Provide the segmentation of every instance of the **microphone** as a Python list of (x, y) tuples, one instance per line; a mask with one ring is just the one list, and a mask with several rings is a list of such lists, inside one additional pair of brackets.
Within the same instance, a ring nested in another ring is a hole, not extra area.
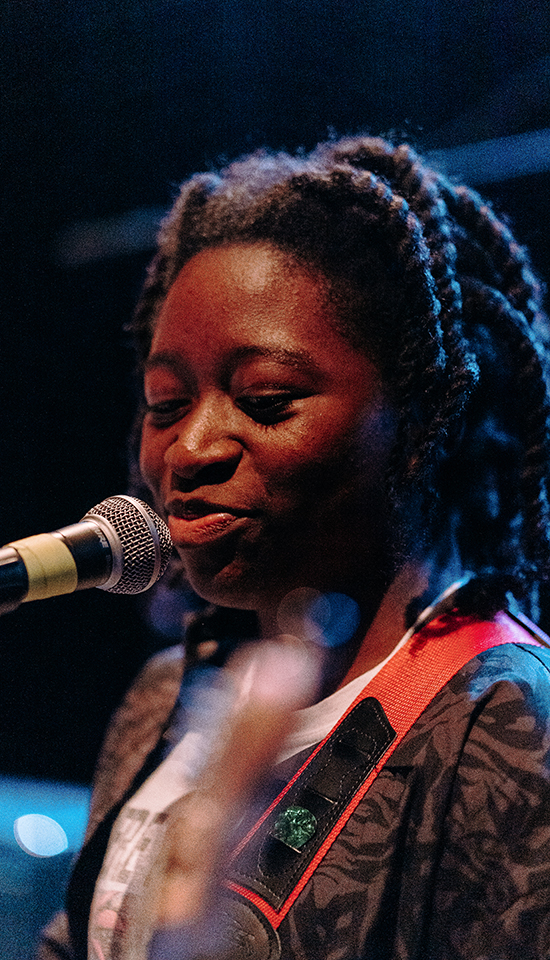
[(168, 528), (162, 519), (142, 500), (127, 495), (116, 495), (91, 508), (79, 522), (51, 533), (41, 534), (6, 544), (0, 551), (0, 614), (14, 610), (22, 603), (95, 587), (115, 593), (136, 594), (149, 589), (164, 573), (171, 556), (172, 544)]

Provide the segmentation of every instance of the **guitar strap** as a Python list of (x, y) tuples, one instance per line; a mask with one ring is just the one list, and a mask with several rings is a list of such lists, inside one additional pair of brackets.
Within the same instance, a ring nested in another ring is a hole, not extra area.
[(454, 614), (437, 617), (411, 637), (354, 700), (337, 725), (317, 747), (245, 837), (233, 854), (223, 910), (228, 925), (231, 944), (223, 955), (231, 960), (277, 960), (281, 953), (277, 929), (379, 773), (412, 725), (440, 690), (468, 661), (485, 650), (507, 643), (538, 644), (539, 630), (528, 621), (500, 612), (490, 622)]

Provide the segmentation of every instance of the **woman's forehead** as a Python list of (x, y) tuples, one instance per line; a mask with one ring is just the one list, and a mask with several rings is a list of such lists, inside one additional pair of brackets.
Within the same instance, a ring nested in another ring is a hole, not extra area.
[(203, 336), (209, 340), (215, 335), (240, 336), (246, 334), (251, 337), (273, 335), (279, 326), (282, 335), (315, 340), (318, 335), (326, 336), (333, 309), (328, 303), (323, 279), (306, 270), (277, 249), (265, 244), (231, 244), (206, 249), (197, 254), (184, 265), (173, 284), (160, 311), (153, 338), (153, 345), (170, 328), (178, 326), (182, 329), (204, 325)]
[(328, 378), (365, 375), (371, 380), (376, 373), (374, 364), (364, 351), (354, 346), (339, 330), (321, 280), (295, 263), (289, 268), (287, 256), (266, 245), (235, 245), (203, 250), (184, 265), (173, 285), (159, 315), (147, 367), (170, 362), (169, 356), (182, 357), (197, 368), (235, 368), (239, 361), (264, 358), (284, 365), (311, 369)]

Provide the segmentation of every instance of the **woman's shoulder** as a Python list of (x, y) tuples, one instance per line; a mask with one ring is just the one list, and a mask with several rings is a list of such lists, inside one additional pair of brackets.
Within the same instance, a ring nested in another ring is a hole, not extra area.
[(390, 761), (390, 766), (410, 763), (415, 767), (421, 768), (436, 756), (450, 765), (456, 764), (481, 739), (488, 749), (506, 755), (511, 751), (540, 753), (550, 749), (550, 650), (529, 642), (529, 634), (523, 633), (510, 642), (487, 649), (468, 660), (441, 688), (415, 722)]
[(450, 683), (451, 689), (463, 687), (469, 700), (478, 702), (486, 698), (499, 699), (507, 689), (510, 693), (513, 689), (516, 695), (531, 702), (550, 714), (550, 649), (531, 642), (534, 638), (526, 632), (524, 642), (520, 639), (491, 648), (480, 653), (460, 670)]
[(184, 651), (180, 644), (158, 652), (148, 659), (129, 688), (121, 704), (114, 714), (107, 732), (104, 749), (112, 748), (119, 740), (124, 741), (126, 749), (134, 747), (136, 740), (149, 742), (152, 735), (165, 724), (173, 708), (179, 692), (184, 668)]
[[(537, 626), (524, 616), (511, 613), (507, 610), (500, 610), (486, 617), (454, 611), (429, 624), (423, 637), (424, 652), (429, 652), (435, 642), (435, 652), (431, 651), (431, 660), (437, 665), (441, 660), (441, 676), (446, 679), (435, 699), (464, 700), (466, 706), (487, 697), (497, 697), (506, 686), (517, 687), (527, 695), (529, 688), (547, 690), (550, 684), (550, 638)], [(450, 659), (462, 664), (449, 679), (447, 651), (455, 651)], [(545, 707), (550, 711), (550, 697), (548, 692)]]
[(147, 689), (164, 689), (166, 685), (176, 683), (179, 689), (183, 673), (184, 663), (184, 648), (182, 644), (177, 644), (168, 648), (163, 649), (149, 657), (137, 675), (135, 680), (128, 692)]
[(184, 669), (184, 651), (182, 645), (176, 645), (159, 652), (148, 659), (129, 688), (121, 704), (111, 718), (99, 756), (95, 774), (89, 825), (87, 835), (88, 837), (111, 807), (123, 796), (164, 732), (177, 700)]

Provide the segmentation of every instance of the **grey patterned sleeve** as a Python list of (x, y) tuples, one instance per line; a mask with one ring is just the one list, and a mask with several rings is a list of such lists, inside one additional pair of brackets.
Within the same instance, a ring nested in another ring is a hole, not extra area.
[(426, 945), (426, 955), (436, 960), (541, 960), (550, 956), (550, 689), (547, 666), (533, 653), (519, 675), (496, 681), (487, 692), (475, 690), (476, 680), (469, 690), (478, 703), (458, 766), (442, 841), (443, 849), (434, 892), (434, 908)]
[(550, 957), (550, 653), (525, 646), (509, 645), (475, 657), (443, 688), (409, 731), (326, 855), (279, 928), (283, 960), (494, 960), (543, 960)]

